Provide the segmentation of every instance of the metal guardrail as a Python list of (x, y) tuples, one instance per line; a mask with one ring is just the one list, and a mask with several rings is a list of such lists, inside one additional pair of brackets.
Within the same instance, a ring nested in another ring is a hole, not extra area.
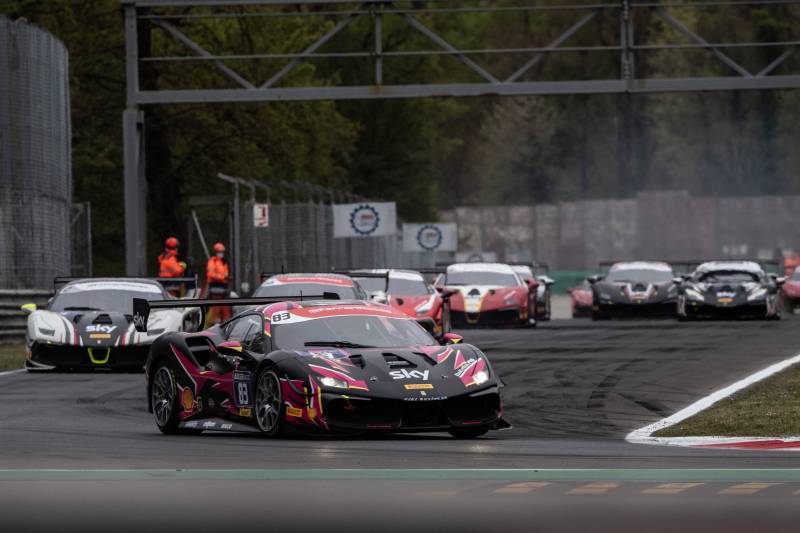
[(39, 306), (44, 306), (53, 293), (46, 290), (0, 290), (0, 343), (20, 343), (24, 342), (27, 323), (27, 314), (19, 308), (24, 304), (33, 302)]

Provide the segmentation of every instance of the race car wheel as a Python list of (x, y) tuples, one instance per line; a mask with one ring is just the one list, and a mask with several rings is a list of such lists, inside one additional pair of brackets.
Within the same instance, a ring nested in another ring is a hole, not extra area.
[(488, 429), (478, 427), (480, 428), (453, 428), (448, 431), (453, 436), (457, 438), (475, 438), (483, 435), (487, 433)]
[(178, 396), (176, 392), (176, 385), (173, 371), (165, 361), (159, 364), (153, 375), (153, 379), (151, 385), (151, 402), (156, 423), (158, 428), (162, 433), (169, 434), (174, 434), (182, 432), (179, 427), (180, 421), (178, 414)]
[(285, 407), (282, 400), (282, 396), (280, 380), (277, 374), (274, 370), (268, 369), (260, 374), (257, 382), (255, 403), (256, 413), (256, 417), (259, 428), (263, 433), (269, 436), (276, 436), (282, 433), (284, 426), (284, 413)]

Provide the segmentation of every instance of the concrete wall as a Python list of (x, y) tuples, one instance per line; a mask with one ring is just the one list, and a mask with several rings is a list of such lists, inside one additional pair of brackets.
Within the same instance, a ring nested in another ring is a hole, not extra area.
[(494, 251), (500, 260), (534, 260), (546, 262), (556, 269), (593, 270), (600, 261), (619, 259), (646, 259), (683, 260), (744, 257), (772, 259), (777, 249), (800, 250), (800, 196), (748, 197), (727, 198), (693, 197), (685, 191), (643, 192), (633, 199), (568, 202), (552, 205), (522, 206), (459, 207), (442, 214), (442, 221), (458, 223), (460, 251)]

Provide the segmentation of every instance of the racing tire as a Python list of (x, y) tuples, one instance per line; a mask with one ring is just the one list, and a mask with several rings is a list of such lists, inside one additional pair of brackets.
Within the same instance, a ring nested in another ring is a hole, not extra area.
[(274, 437), (281, 435), (285, 427), (285, 406), (282, 397), (280, 378), (274, 368), (269, 368), (260, 373), (256, 381), (255, 404), (255, 416), (258, 428), (265, 436)]
[(453, 428), (447, 431), (454, 437), (459, 438), (474, 438), (479, 437), (487, 433), (488, 428)]
[(175, 373), (172, 365), (167, 360), (161, 360), (155, 369), (150, 387), (150, 394), (154, 417), (158, 428), (163, 434), (200, 434), (203, 430), (180, 428), (179, 403), (176, 384)]

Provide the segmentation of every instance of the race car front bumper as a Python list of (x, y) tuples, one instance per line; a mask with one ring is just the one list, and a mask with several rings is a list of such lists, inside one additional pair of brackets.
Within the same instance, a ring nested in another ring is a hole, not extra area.
[(33, 370), (46, 370), (63, 369), (86, 370), (104, 368), (135, 370), (142, 370), (150, 348), (150, 344), (110, 347), (91, 347), (68, 345), (50, 344), (34, 342), (30, 351), (30, 356), (26, 361), (26, 368)]
[(685, 306), (685, 312), (686, 316), (691, 318), (696, 317), (720, 318), (724, 319), (747, 318), (766, 318), (775, 315), (764, 300), (759, 301), (743, 303), (736, 305), (717, 305), (694, 301), (687, 302)]
[(601, 303), (593, 305), (592, 309), (594, 313), (607, 317), (634, 318), (674, 317), (676, 313), (676, 302), (674, 301), (662, 301), (655, 303)]
[(520, 325), (526, 323), (527, 317), (517, 308), (481, 311), (477, 313), (472, 313), (461, 311), (455, 311), (451, 310), (451, 327), (461, 329), (473, 327), (489, 327), (512, 326)]
[(502, 410), (499, 392), (496, 387), (483, 392), (463, 395), (452, 398), (429, 398), (421, 397), (416, 401), (368, 398), (351, 396), (347, 397), (333, 393), (323, 393), (324, 417), (326, 423), (331, 431), (345, 433), (382, 432), (409, 432), (446, 431), (452, 429), (478, 427), (492, 429), (502, 427), (501, 419)]

